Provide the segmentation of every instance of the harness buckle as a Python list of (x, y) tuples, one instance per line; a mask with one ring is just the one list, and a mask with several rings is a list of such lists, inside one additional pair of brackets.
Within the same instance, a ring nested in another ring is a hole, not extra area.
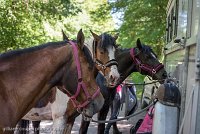
[(104, 65), (102, 65), (102, 69), (104, 69), (105, 71), (106, 67), (105, 65)]
[(156, 74), (156, 70), (154, 69), (152, 69), (152, 74)]
[(139, 66), (141, 69), (144, 65), (143, 64), (139, 64)]
[(82, 78), (80, 78), (79, 77), (78, 82), (82, 82)]
[(92, 101), (92, 97), (90, 95), (88, 98), (87, 96), (87, 101), (90, 102)]
[(82, 114), (81, 108), (80, 107), (76, 107), (78, 108), (76, 109), (78, 113)]

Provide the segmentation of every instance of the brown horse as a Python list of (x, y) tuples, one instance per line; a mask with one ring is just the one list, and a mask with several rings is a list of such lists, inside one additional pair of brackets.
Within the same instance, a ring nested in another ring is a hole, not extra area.
[[(99, 36), (91, 31), (92, 34), (94, 38), (92, 45), (92, 49), (93, 60), (95, 64), (96, 70), (96, 76), (99, 71), (103, 75), (106, 81), (106, 86), (109, 87), (115, 87), (118, 82), (120, 75), (119, 75), (117, 67), (118, 65), (117, 61), (115, 59), (115, 51), (117, 46), (116, 45), (116, 39), (119, 37), (117, 36), (112, 37), (111, 35), (104, 33)], [(102, 62), (102, 61), (106, 61), (107, 62)]]
[[(102, 75), (104, 75), (105, 78), (109, 78), (110, 75), (111, 80), (110, 82), (109, 79), (105, 79), (111, 83), (106, 84), (105, 82), (105, 86), (112, 87), (117, 81), (118, 74), (117, 69), (117, 65), (118, 65), (114, 58), (115, 58), (114, 55), (116, 46), (116, 42), (114, 41), (118, 38), (105, 33), (99, 36), (92, 32), (91, 32), (94, 38), (91, 44), (90, 44), (93, 48), (92, 50), (91, 48), (93, 55), (93, 60), (90, 52), (85, 45), (83, 48), (85, 49), (83, 49), (87, 56), (88, 61), (91, 63), (91, 67), (97, 67), (93, 69), (97, 70), (95, 71), (100, 71)], [(64, 115), (66, 112), (67, 105), (64, 104), (70, 99), (68, 97), (63, 95), (63, 93), (56, 89), (52, 90), (41, 99), (35, 107), (35, 108), (30, 111), (23, 119), (26, 119), (34, 121), (46, 120), (53, 119), (53, 130), (55, 130), (58, 128), (65, 128), (67, 119)], [(69, 40), (67, 36), (65, 35), (63, 31), (62, 30), (64, 40)], [(23, 123), (20, 125), (17, 126), (19, 127), (26, 127), (27, 123)], [(104, 63), (105, 58), (107, 61), (109, 57), (111, 61), (105, 62)], [(109, 68), (111, 71), (109, 72), (113, 72), (113, 74), (108, 72)], [(69, 130), (68, 132), (70, 133), (70, 128), (66, 129)], [(57, 131), (53, 131), (54, 134)], [(66, 117), (70, 118), (69, 116)], [(60, 130), (59, 133), (61, 133)]]
[(35, 47), (14, 51), (2, 54), (0, 57), (0, 105), (1, 109), (0, 116), (0, 134), (5, 133), (13, 133), (12, 128), (14, 128), (19, 120), (37, 103), (40, 98), (46, 94), (48, 90), (55, 86), (61, 87), (67, 94), (71, 96), (73, 106), (77, 106), (83, 109), (82, 113), (87, 116), (91, 116), (100, 110), (103, 104), (103, 97), (99, 90), (95, 81), (93, 71), (89, 68), (89, 64), (86, 59), (86, 57), (82, 51), (83, 47), (84, 37), (82, 31), (80, 30), (77, 36), (77, 45), (70, 41), (71, 46), (67, 41), (49, 43)]

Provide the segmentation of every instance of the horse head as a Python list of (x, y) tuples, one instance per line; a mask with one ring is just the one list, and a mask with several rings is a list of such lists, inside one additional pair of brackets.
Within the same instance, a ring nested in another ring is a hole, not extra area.
[(164, 68), (164, 65), (161, 63), (159, 61), (156, 54), (154, 52), (151, 48), (152, 47), (142, 44), (141, 45), (140, 39), (137, 39), (136, 46), (136, 47), (131, 49), (130, 51), (130, 55), (131, 55), (133, 61), (136, 65), (137, 70), (142, 74), (151, 76), (153, 79), (158, 80), (162, 80), (166, 78), (167, 77), (167, 73)]
[[(63, 80), (64, 87), (66, 87), (66, 89), (62, 87), (58, 87), (58, 88), (66, 91), (66, 92), (70, 97), (72, 106), (74, 106), (77, 110), (77, 111), (81, 112), (84, 116), (91, 117), (100, 110), (100, 109), (103, 105), (104, 101), (102, 94), (101, 94), (94, 77), (93, 72), (91, 68), (89, 68), (90, 64), (87, 59), (87, 57), (84, 50), (84, 40), (85, 38), (83, 33), (80, 29), (77, 36), (77, 40), (75, 46), (72, 41), (67, 41), (71, 44), (73, 51), (73, 57), (70, 58), (75, 60), (71, 61), (67, 63), (68, 68), (65, 70), (65, 74)], [(79, 64), (76, 60), (78, 58), (79, 62)], [(75, 48), (77, 48), (77, 53), (75, 49)], [(68, 39), (67, 37), (66, 42)], [(73, 110), (73, 108), (70, 109)], [(69, 112), (71, 111), (66, 111)]]
[(108, 87), (112, 87), (116, 86), (117, 83), (119, 79), (119, 75), (117, 67), (118, 65), (117, 60), (116, 62), (115, 57), (116, 43), (117, 35), (116, 37), (112, 37), (111, 35), (104, 33), (100, 35), (100, 36), (96, 34), (91, 31), (92, 34), (94, 39), (93, 44), (93, 60), (95, 64), (96, 69), (100, 71), (106, 79), (106, 86)]

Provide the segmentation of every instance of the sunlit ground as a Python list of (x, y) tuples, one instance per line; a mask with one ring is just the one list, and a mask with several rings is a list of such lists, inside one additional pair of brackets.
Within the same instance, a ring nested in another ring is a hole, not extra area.
[[(117, 123), (119, 124), (117, 124), (120, 131), (124, 134), (129, 134), (130, 132), (130, 128), (141, 118), (143, 118), (145, 113), (143, 113), (135, 117), (130, 118), (129, 120), (124, 120)], [(40, 134), (47, 134), (51, 133), (52, 129), (52, 121), (42, 121), (41, 124), (41, 129)], [(81, 121), (81, 116), (77, 117), (73, 127), (73, 129), (71, 133), (72, 134), (79, 134), (79, 130)], [(97, 131), (97, 124), (92, 122), (92, 124), (91, 122), (88, 130), (88, 134), (95, 134)], [(124, 116), (124, 108), (121, 112), (120, 110), (120, 116), (119, 114), (118, 118), (123, 118)], [(33, 128), (31, 127), (30, 129), (32, 130), (30, 134), (33, 134)], [(110, 132), (112, 134), (112, 129), (111, 127)], [(96, 119), (96, 115), (95, 114), (94, 119)], [(109, 118), (108, 116), (107, 121)], [(138, 109), (139, 111), (139, 108)], [(109, 114), (110, 116), (110, 113)]]

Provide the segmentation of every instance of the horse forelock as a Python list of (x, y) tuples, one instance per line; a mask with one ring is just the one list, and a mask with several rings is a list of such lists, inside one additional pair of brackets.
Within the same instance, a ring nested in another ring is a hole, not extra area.
[(104, 33), (100, 35), (101, 39), (101, 46), (99, 46), (105, 49), (111, 46), (112, 46), (116, 47), (116, 44), (114, 38), (110, 35), (106, 33)]
[(149, 53), (153, 54), (153, 57), (154, 55), (157, 59), (157, 56), (150, 46), (146, 45), (143, 44), (142, 47), (142, 51), (146, 52), (144, 53)]

